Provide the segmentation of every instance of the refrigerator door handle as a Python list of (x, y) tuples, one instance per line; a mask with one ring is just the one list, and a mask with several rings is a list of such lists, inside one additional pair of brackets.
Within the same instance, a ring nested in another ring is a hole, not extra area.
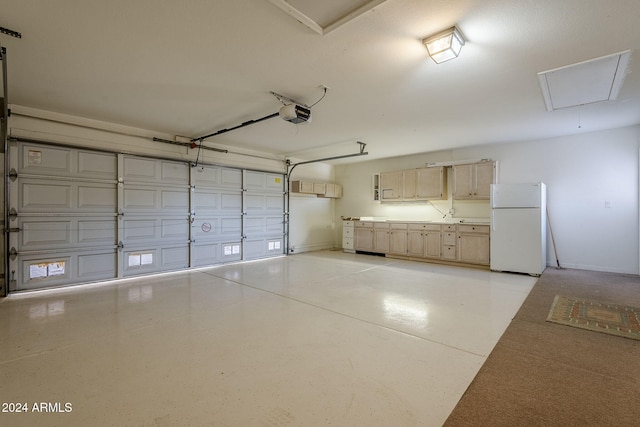
[(496, 231), (495, 211), (493, 210), (492, 209), (492, 214), (491, 221), (492, 231)]

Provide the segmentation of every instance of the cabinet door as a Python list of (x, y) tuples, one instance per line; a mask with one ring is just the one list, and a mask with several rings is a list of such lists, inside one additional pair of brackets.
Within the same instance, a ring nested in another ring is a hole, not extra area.
[(402, 199), (403, 195), (403, 171), (397, 171), (393, 172), (380, 173), (381, 201), (390, 200), (398, 200)]
[(390, 230), (389, 247), (389, 253), (400, 255), (407, 255), (407, 230)]
[(441, 231), (426, 231), (424, 234), (424, 246), (425, 248), (424, 252), (424, 256), (430, 258), (441, 258)]
[(453, 173), (453, 179), (454, 183), (453, 194), (453, 199), (469, 199), (473, 198), (473, 164), (465, 164), (463, 165), (454, 165), (452, 169)]
[(459, 233), (459, 261), (480, 264), (489, 265), (489, 234), (471, 233)]
[(373, 252), (373, 228), (356, 228), (354, 232), (355, 234), (355, 240), (354, 245), (357, 251)]
[(324, 195), (326, 191), (326, 184), (324, 183), (313, 183), (313, 193), (320, 195)]
[(474, 198), (479, 199), (484, 199), (488, 200), (490, 197), (490, 184), (495, 183), (494, 162), (485, 162), (481, 163), (475, 164), (475, 181)]
[(390, 239), (389, 232), (388, 228), (384, 228), (382, 229), (374, 229), (374, 252), (379, 253), (385, 253), (385, 254), (389, 252), (390, 243)]
[(416, 184), (417, 170), (407, 170), (403, 172), (403, 199), (416, 199)]
[[(421, 230), (409, 230), (407, 234), (407, 255), (417, 257), (423, 257), (425, 253), (424, 246), (425, 241), (424, 238), (424, 232)], [(440, 234), (440, 232), (437, 233)]]
[(446, 189), (444, 175), (444, 167), (432, 167), (428, 168), (418, 169), (416, 176), (416, 198), (426, 200), (435, 200), (446, 199)]

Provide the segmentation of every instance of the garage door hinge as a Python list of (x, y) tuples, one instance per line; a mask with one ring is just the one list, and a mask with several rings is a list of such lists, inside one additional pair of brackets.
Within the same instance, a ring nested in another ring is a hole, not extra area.
[(17, 258), (18, 253), (15, 247), (12, 247), (9, 252), (9, 256), (12, 262), (13, 261)]
[(15, 208), (11, 208), (8, 215), (10, 220), (13, 221), (17, 218), (18, 214)]
[(8, 176), (13, 183), (16, 179), (17, 179), (18, 175), (17, 171), (13, 168), (9, 171), (9, 172)]
[(18, 232), (22, 231), (21, 229), (16, 227), (17, 228), (9, 228), (8, 231), (10, 233), (14, 232)]
[(121, 241), (119, 241), (117, 246), (119, 251), (122, 251), (124, 247), (124, 243)]

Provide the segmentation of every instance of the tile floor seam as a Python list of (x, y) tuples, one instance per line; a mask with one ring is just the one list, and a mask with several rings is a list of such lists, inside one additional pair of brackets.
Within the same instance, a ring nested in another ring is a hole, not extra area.
[(484, 360), (486, 360), (488, 356), (437, 341), (426, 338), (397, 329), (370, 321), (346, 314), (338, 311), (289, 296), (281, 294), (234, 280), (222, 277), (209, 273), (205, 273), (217, 278), (221, 278), (225, 280), (236, 284), (240, 286), (244, 286), (276, 296), (283, 298), (309, 306), (361, 322), (397, 333), (424, 341), (429, 342), (458, 351), (475, 356), (480, 357)]

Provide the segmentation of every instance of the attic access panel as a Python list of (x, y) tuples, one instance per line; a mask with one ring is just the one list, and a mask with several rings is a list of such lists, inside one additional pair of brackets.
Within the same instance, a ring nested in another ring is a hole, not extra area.
[(539, 82), (541, 87), (546, 107), (548, 111), (605, 101), (616, 100), (626, 75), (631, 51), (627, 50), (622, 52), (538, 73)]
[(379, 5), (387, 0), (325, 0), (321, 1), (313, 0), (268, 0), (273, 4), (300, 22), (319, 34), (324, 35), (349, 22)]

